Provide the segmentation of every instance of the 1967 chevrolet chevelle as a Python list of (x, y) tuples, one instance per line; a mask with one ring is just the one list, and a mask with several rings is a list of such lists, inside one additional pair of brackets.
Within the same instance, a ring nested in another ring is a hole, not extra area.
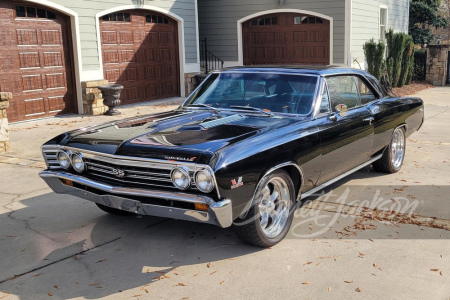
[(371, 75), (359, 70), (334, 67), (243, 67), (230, 69), (211, 74), (177, 110), (151, 115), (134, 117), (65, 133), (45, 143), (42, 148), (47, 167), (40, 175), (56, 193), (73, 195), (95, 202), (100, 209), (113, 214), (140, 214), (209, 223), (224, 227), (233, 226), (240, 239), (246, 243), (263, 247), (272, 246), (284, 238), (290, 227), (296, 202), (349, 174), (369, 164), (377, 171), (391, 173), (399, 171), (403, 164), (406, 138), (421, 127), (424, 119), (424, 105), (420, 98), (391, 96)]

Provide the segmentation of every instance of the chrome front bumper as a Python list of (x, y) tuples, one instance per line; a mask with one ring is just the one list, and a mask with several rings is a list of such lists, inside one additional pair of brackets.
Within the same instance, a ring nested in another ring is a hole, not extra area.
[[(94, 181), (90, 179), (77, 175), (62, 171), (50, 171), (48, 170), (40, 172), (40, 176), (56, 194), (68, 194), (114, 208), (142, 215), (156, 216), (198, 222), (213, 224), (223, 228), (228, 227), (232, 225), (232, 206), (231, 201), (227, 199), (216, 202), (212, 198), (205, 196), (177, 192), (119, 187), (112, 186)], [(127, 198), (127, 196), (134, 196), (155, 198), (170, 201), (176, 201), (197, 204), (205, 204), (209, 206), (208, 211), (191, 210), (167, 206), (163, 206), (143, 203), (136, 200)], [(98, 194), (75, 187), (63, 184), (60, 179), (64, 179), (102, 191), (105, 194)]]

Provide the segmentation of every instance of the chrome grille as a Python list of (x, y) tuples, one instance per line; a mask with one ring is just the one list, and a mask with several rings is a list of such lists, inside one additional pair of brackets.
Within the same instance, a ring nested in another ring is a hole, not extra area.
[(171, 169), (162, 169), (145, 167), (129, 166), (120, 165), (90, 158), (85, 158), (84, 160), (87, 166), (87, 176), (93, 178), (101, 180), (99, 181), (105, 180), (120, 183), (125, 186), (143, 186), (141, 187), (150, 186), (156, 186), (174, 188), (170, 177)]
[(61, 167), (58, 161), (57, 160), (57, 154), (58, 150), (57, 149), (53, 150), (43, 150), (43, 154), (44, 158), (46, 164), (49, 169), (61, 169)]

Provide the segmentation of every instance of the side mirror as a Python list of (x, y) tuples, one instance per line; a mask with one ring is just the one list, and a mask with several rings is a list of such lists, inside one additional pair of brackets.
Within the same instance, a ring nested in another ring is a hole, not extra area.
[(337, 113), (341, 116), (345, 116), (348, 110), (347, 106), (344, 104), (339, 104), (335, 106), (335, 109)]

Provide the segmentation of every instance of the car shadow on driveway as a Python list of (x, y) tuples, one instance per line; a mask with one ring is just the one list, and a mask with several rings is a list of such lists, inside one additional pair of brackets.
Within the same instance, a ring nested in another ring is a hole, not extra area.
[(49, 193), (43, 195), (18, 201), (22, 208), (0, 215), (1, 232), (0, 239), (0, 250), (4, 253), (0, 265), (0, 291), (7, 291), (18, 296), (22, 299), (38, 299), (45, 296), (49, 292), (64, 299), (80, 297), (91, 299), (102, 297), (176, 277), (178, 273), (183, 273), (183, 266), (196, 266), (212, 272), (212, 266), (220, 264), (222, 260), (235, 259), (262, 250), (241, 243), (231, 229), (223, 229), (210, 225), (152, 217), (140, 216), (121, 217), (107, 214), (99, 210), (93, 203), (75, 198), (71, 196)]

